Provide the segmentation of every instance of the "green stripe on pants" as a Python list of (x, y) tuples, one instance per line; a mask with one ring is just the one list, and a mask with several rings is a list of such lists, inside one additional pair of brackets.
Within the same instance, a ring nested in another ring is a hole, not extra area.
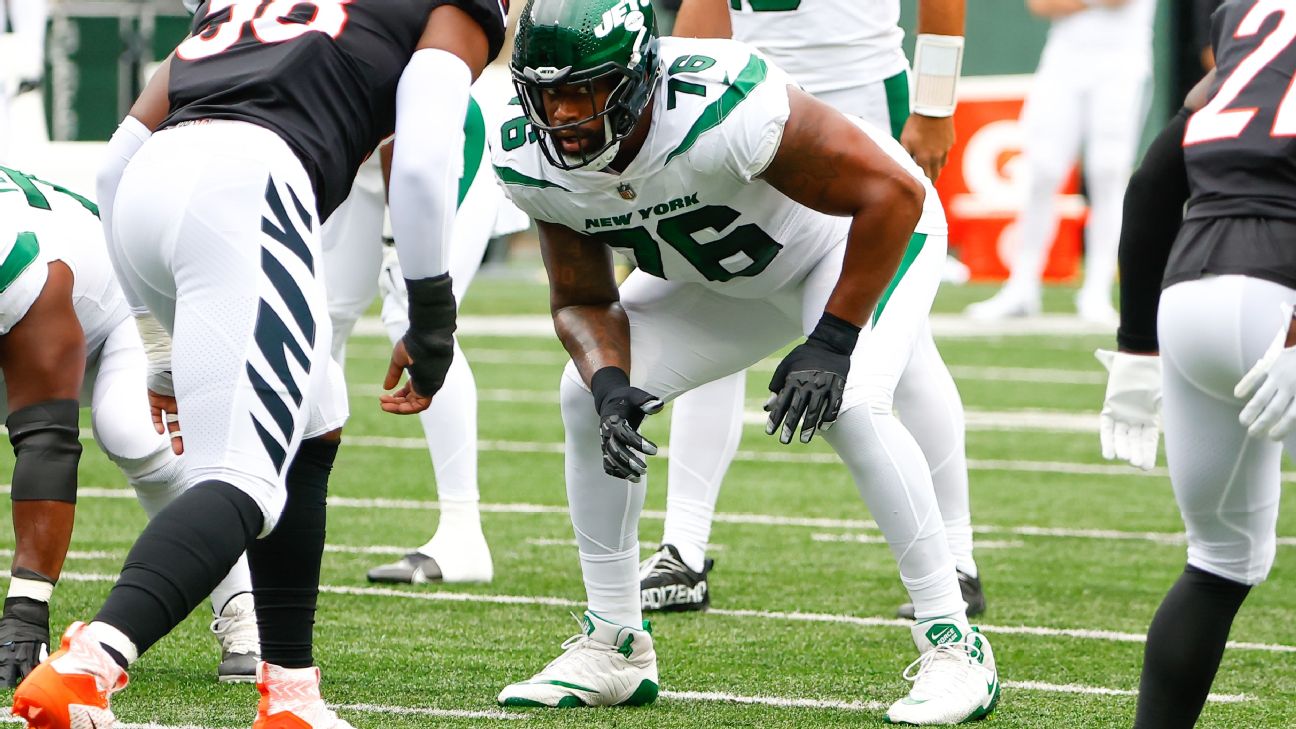
[(913, 233), (901, 262), (895, 275), (880, 299), (876, 307), (873, 318), (873, 324), (876, 325), (882, 314), (890, 298), (900, 282), (923, 249), (928, 235), (924, 233)]
[(904, 127), (911, 113), (909, 80), (908, 71), (903, 71), (883, 81), (887, 104), (892, 137), (899, 140)]
[(476, 100), (470, 97), (464, 128), (465, 142), (463, 153), (464, 168), (459, 183), (457, 205), (462, 204), (479, 170), (485, 147), (485, 130), (483, 114)]

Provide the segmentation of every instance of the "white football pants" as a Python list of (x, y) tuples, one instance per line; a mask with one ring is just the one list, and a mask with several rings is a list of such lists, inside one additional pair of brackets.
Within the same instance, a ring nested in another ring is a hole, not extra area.
[[(927, 322), (929, 302), (912, 311), (887, 308), (893, 316), (872, 334), (875, 349), (906, 353), (909, 362), (901, 370), (893, 396), (900, 420), (917, 441), (932, 469), (932, 477), (951, 550), (961, 571), (976, 577), (966, 461), (964, 413), (960, 394), (936, 346)], [(703, 385), (681, 396), (674, 405), (671, 423), (667, 510), (661, 543), (675, 545), (686, 563), (697, 572), (702, 569), (720, 487), (741, 440), (746, 373), (740, 373)], [(891, 112), (909, 108), (907, 81), (900, 89), (888, 80), (824, 94), (819, 97), (842, 112), (859, 116), (882, 129), (903, 128), (903, 121), (891, 118)]]
[(189, 484), (218, 479), (244, 491), (258, 504), (264, 518), (263, 535), (271, 532), (286, 502), (284, 474), (303, 437), (315, 437), (341, 427), (346, 418), (345, 390), (340, 371), (329, 359), (331, 332), (324, 291), (319, 228), (312, 185), (299, 160), (279, 136), (258, 126), (239, 122), (208, 122), (164, 130), (149, 139), (126, 168), (115, 203), (113, 241), (119, 277), (172, 335), (174, 382), (184, 437)]
[(1167, 460), (1174, 492), (1186, 526), (1189, 565), (1242, 584), (1255, 585), (1265, 580), (1275, 559), (1277, 517), (1280, 499), (1282, 450), (1296, 457), (1296, 435), (1279, 444), (1264, 438), (1249, 438), (1237, 419), (1246, 402), (1232, 395), (1237, 383), (1263, 355), (1284, 323), (1280, 310), (1282, 303), (1296, 304), (1296, 290), (1264, 280), (1234, 275), (1177, 283), (1162, 293), (1158, 322), (1163, 370), (1163, 416)]
[[(844, 244), (833, 249), (802, 281), (761, 300), (729, 298), (701, 284), (665, 281), (636, 270), (621, 287), (621, 301), (631, 325), (631, 384), (667, 400), (744, 369), (813, 330), (839, 277)], [(822, 435), (843, 459), (893, 551), (920, 618), (961, 614), (965, 608), (932, 485), (929, 467), (918, 444), (893, 414), (893, 394), (922, 329), (909, 327), (907, 342), (898, 347), (880, 347), (872, 329), (862, 336), (854, 354), (841, 414), (833, 428)], [(561, 382), (561, 405), (566, 434), (566, 476), (569, 504), (591, 610), (623, 625), (639, 625), (638, 526), (648, 479), (636, 484), (609, 476), (603, 472), (598, 418), (590, 393), (570, 363)], [(893, 311), (927, 311), (935, 294), (946, 252), (946, 237), (930, 235), (914, 263), (893, 292), (877, 328), (887, 327)]]
[(1021, 115), (1026, 197), (1019, 220), (1019, 244), (1013, 259), (1008, 285), (1033, 297), (1038, 294), (1041, 278), (1058, 224), (1055, 202), (1057, 194), (1083, 150), (1083, 166), (1090, 210), (1086, 230), (1085, 274), (1081, 297), (1092, 296), (1108, 300), (1115, 277), (1125, 187), (1131, 174), (1150, 99), (1151, 59), (1148, 53), (1087, 49), (1081, 51), (1051, 43), (1045, 49)]
[[(90, 255), (78, 262), (74, 287), (74, 303), (87, 340), (87, 356), (81, 402), (91, 408), (91, 429), (98, 446), (122, 471), (150, 519), (188, 487), (184, 467), (186, 459), (171, 452), (170, 438), (155, 431), (147, 400), (147, 360), (135, 323), (127, 312), (100, 241), (78, 239), (71, 242)], [(250, 573), (244, 556), (212, 593), (213, 612), (218, 614), (232, 596), (251, 591)], [(3, 377), (0, 373), (0, 412), (9, 412)]]

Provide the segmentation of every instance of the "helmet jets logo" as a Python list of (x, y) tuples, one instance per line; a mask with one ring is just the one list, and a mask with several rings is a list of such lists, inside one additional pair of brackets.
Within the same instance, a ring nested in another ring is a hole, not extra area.
[(616, 28), (623, 25), (630, 32), (639, 32), (645, 24), (645, 18), (639, 7), (650, 5), (651, 0), (621, 0), (623, 1), (604, 12), (601, 24), (594, 30), (596, 38), (604, 38)]

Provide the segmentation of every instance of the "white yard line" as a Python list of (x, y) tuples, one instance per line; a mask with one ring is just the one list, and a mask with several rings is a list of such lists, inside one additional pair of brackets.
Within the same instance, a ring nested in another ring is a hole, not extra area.
[(658, 694), (663, 698), (675, 701), (704, 702), (711, 702), (766, 706), (782, 708), (803, 708), (851, 711), (878, 711), (887, 709), (889, 704), (876, 701), (846, 701), (800, 698), (790, 698), (771, 696), (746, 696), (722, 692), (684, 691), (663, 690)]
[(512, 713), (501, 710), (469, 710), (392, 706), (372, 704), (343, 704), (330, 706), (337, 711), (408, 716), (422, 716), (467, 719), (483, 719), (511, 721), (532, 719), (529, 713)]
[[(1102, 540), (1142, 541), (1168, 545), (1178, 545), (1186, 542), (1183, 533), (1020, 526), (1007, 526), (980, 524), (972, 528), (978, 534)], [(721, 512), (713, 516), (716, 523), (831, 529), (877, 530), (877, 524), (870, 520), (783, 516), (762, 514)], [(433, 500), (358, 498), (331, 496), (328, 504), (335, 508), (419, 510), (438, 510), (437, 502)], [(481, 503), (478, 508), (485, 513), (534, 514), (566, 515), (568, 510), (566, 506), (523, 503)], [(135, 498), (131, 490), (81, 487), (78, 492), (80, 497), (130, 500)], [(644, 519), (663, 520), (666, 512), (659, 510), (645, 510), (641, 515)], [(1296, 546), (1296, 537), (1277, 537), (1277, 545), (1285, 547)], [(376, 547), (373, 554), (396, 554), (384, 550), (396, 548)], [(8, 494), (9, 486), (0, 484), (0, 495)]]
[[(937, 338), (966, 339), (1032, 336), (1069, 335), (1115, 335), (1110, 326), (1087, 323), (1072, 315), (1051, 314), (994, 322), (978, 322), (956, 314), (935, 314), (930, 317), (932, 331)], [(461, 316), (458, 320), (458, 333), (462, 336), (489, 337), (555, 337), (552, 318), (547, 315), (509, 315), (505, 316)], [(353, 331), (354, 335), (387, 337), (386, 329), (377, 317), (361, 317)]]
[[(812, 533), (811, 541), (825, 543), (850, 543), (888, 545), (888, 541), (880, 534), (842, 534)], [(975, 550), (1000, 549), (1010, 549), (1024, 547), (1026, 543), (1020, 540), (976, 540), (975, 545)]]
[[(114, 724), (115, 729), (223, 729), (223, 728), (189, 724), (183, 725), (171, 725), (155, 723), (140, 723), (120, 722)], [(6, 708), (3, 715), (0, 715), (0, 723), (17, 724), (25, 724), (27, 720), (9, 715), (8, 711)]]
[[(569, 539), (526, 538), (525, 543), (531, 546), (574, 548), (578, 546), (576, 540)], [(657, 543), (640, 541), (639, 546), (640, 550), (655, 551), (661, 546)], [(711, 543), (707, 545), (707, 549), (714, 552), (725, 551), (727, 545)]]
[[(417, 591), (380, 588), (321, 585), (320, 592), (337, 595), (367, 597), (388, 597), (420, 601), (507, 605), (518, 605), (575, 608), (584, 604), (572, 599), (547, 596), (530, 596), (431, 591)], [(718, 616), (776, 621), (854, 625), (862, 627), (892, 627), (909, 629), (911, 621), (896, 618), (868, 617), (834, 614), (711, 608), (709, 614)], [(1035, 626), (1010, 626), (982, 624), (981, 628), (988, 634), (1028, 635), (1042, 637), (1058, 637), (1128, 643), (1145, 643), (1145, 634), (1082, 628), (1054, 628)], [(1233, 650), (1285, 653), (1296, 653), (1296, 645), (1231, 641), (1226, 645)], [(63, 572), (60, 579), (72, 582), (114, 582), (118, 576), (98, 573)], [(9, 571), (0, 571), (0, 579), (9, 577)]]

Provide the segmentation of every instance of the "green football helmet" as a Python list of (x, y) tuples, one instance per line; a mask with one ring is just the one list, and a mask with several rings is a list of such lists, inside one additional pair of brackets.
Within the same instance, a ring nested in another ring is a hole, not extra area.
[[(542, 151), (550, 163), (565, 170), (587, 167), (602, 169), (616, 156), (620, 141), (633, 131), (649, 101), (659, 73), (658, 34), (651, 0), (529, 0), (520, 17), (510, 68), (519, 99), (538, 136)], [(554, 124), (548, 120), (543, 99), (545, 89), (583, 84), (592, 99), (596, 82), (609, 78), (615, 83), (603, 109), (592, 108), (589, 116), (574, 122)], [(564, 152), (553, 133), (578, 128), (594, 119), (603, 119), (604, 138), (602, 147), (573, 154)]]

